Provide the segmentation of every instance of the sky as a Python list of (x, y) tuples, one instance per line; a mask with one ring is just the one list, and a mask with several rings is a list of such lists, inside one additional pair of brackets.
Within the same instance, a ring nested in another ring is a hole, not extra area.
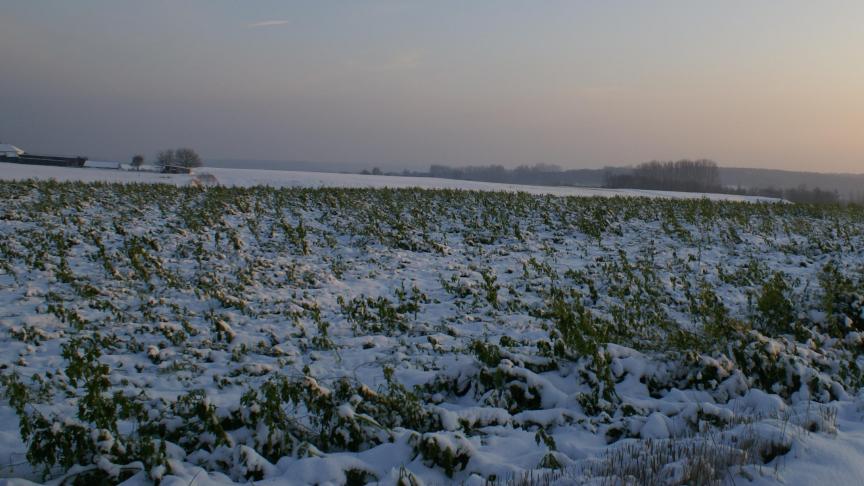
[(566, 168), (596, 168), (658, 159), (709, 158), (724, 166), (864, 173), (864, 2), (857, 0), (597, 0), (144, 0), (0, 0), (0, 140), (34, 152), (86, 155), (98, 159), (125, 160), (140, 152), (151, 158), (160, 149), (189, 145), (207, 159), (288, 160), (366, 167), (423, 169), (432, 164), (467, 165), (556, 164)]

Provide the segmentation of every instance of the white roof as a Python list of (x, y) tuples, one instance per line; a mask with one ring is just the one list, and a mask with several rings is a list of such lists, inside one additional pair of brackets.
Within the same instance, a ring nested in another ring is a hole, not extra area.
[(0, 153), (15, 153), (19, 155), (23, 154), (25, 152), (19, 148), (9, 144), (0, 144)]
[(91, 161), (89, 160), (85, 162), (84, 167), (91, 168), (114, 169), (119, 169), (121, 165), (119, 162), (97, 161)]

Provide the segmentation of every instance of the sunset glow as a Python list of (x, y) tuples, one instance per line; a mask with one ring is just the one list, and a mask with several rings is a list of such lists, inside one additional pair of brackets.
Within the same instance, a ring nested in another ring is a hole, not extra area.
[(863, 172), (864, 162), (864, 3), (857, 1), (608, 2), (604, 1), (389, 1), (333, 2), (268, 0), (251, 3), (230, 1), (143, 2), (83, 1), (5, 1), (0, 16), (0, 57), (6, 69), (0, 79), (0, 138), (45, 151), (74, 151), (105, 157), (126, 157), (130, 149), (147, 153), (182, 142), (198, 146), (205, 157), (334, 162), (417, 168), (433, 163), (514, 165), (548, 163), (574, 168), (632, 164), (651, 159), (711, 158), (726, 166)]

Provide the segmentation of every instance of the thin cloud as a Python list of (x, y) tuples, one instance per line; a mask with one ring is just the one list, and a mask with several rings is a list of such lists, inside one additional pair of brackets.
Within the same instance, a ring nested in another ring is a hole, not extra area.
[(403, 51), (393, 55), (387, 63), (382, 66), (383, 69), (388, 70), (410, 70), (419, 67), (422, 61), (422, 54), (416, 51)]
[(285, 25), (290, 22), (287, 20), (268, 20), (249, 24), (248, 25), (249, 28), (258, 28), (280, 26)]

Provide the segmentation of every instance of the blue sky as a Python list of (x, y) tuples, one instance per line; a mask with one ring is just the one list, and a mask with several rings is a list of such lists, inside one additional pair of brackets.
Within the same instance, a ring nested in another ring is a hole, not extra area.
[(138, 151), (149, 155), (162, 148), (188, 144), (207, 157), (334, 162), (367, 166), (422, 168), (429, 164), (550, 163), (570, 167), (598, 167), (657, 159), (714, 157), (722, 165), (864, 172), (864, 1), (619, 1), (537, 0), (454, 1), (96, 0), (4, 0), (0, 9), (0, 107), (0, 139), (33, 150), (126, 159)]

